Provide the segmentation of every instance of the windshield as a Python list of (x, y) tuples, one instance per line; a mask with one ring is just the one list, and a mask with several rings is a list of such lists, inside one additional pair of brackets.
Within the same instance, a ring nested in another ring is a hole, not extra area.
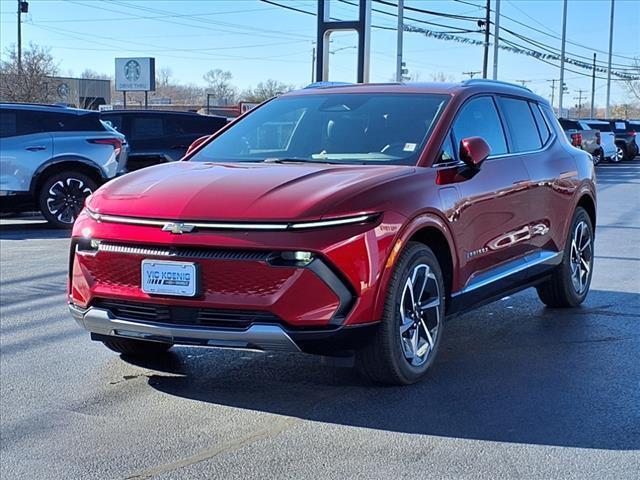
[(442, 95), (420, 94), (358, 94), (323, 94), (283, 97), (276, 99), (257, 109), (222, 134), (195, 154), (190, 160), (204, 162), (309, 162), (363, 164), (379, 163), (412, 165), (416, 164), (421, 151), (449, 97)]

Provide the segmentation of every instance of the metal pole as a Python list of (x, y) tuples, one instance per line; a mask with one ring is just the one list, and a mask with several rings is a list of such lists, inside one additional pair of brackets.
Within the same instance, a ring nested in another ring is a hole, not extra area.
[(144, 95), (145, 109), (148, 109), (148, 91), (145, 90)]
[(496, 0), (495, 14), (494, 31), (494, 40), (493, 63), (493, 80), (497, 80), (498, 72), (498, 63), (499, 41), (499, 32), (500, 10), (500, 6), (501, 0)]
[(21, 43), (22, 39), (21, 30), (21, 0), (17, 0), (17, 48), (18, 72), (22, 72), (22, 48)]
[(554, 106), (555, 90), (555, 85), (556, 79), (552, 79), (551, 82), (552, 83), (551, 88), (552, 91), (551, 96), (551, 103), (552, 111)]
[(591, 119), (595, 118), (595, 90), (596, 68), (596, 53), (594, 53), (593, 56), (593, 62), (592, 79), (591, 98), (590, 117)]
[(560, 80), (559, 91), (559, 110), (558, 115), (562, 116), (563, 103), (564, 83), (564, 68), (565, 56), (566, 34), (567, 8), (568, 0), (564, 0), (563, 13), (562, 43), (561, 48)]
[(398, 0), (397, 27), (397, 47), (396, 70), (396, 82), (402, 82), (403, 78), (402, 70), (403, 56), (403, 26), (404, 0)]
[(607, 82), (606, 101), (606, 105), (605, 118), (609, 119), (610, 115), (610, 101), (611, 79), (612, 49), (613, 43), (614, 21), (614, 0), (611, 0), (610, 30), (609, 43), (608, 61)]
[(316, 48), (317, 47), (313, 46), (312, 51), (311, 74), (311, 83), (314, 83), (315, 81), (315, 70), (316, 52)]
[(486, 5), (485, 30), (484, 52), (483, 63), (483, 78), (486, 79), (488, 74), (488, 60), (489, 50), (490, 28), (490, 0), (487, 0)]
[(126, 110), (127, 108), (127, 102), (126, 91), (123, 91), (123, 109)]

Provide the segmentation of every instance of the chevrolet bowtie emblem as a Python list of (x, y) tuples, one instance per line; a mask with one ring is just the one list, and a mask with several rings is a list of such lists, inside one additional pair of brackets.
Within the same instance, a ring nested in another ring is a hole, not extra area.
[(173, 234), (177, 234), (190, 233), (195, 229), (195, 225), (176, 222), (174, 223), (168, 223), (163, 226), (162, 230), (169, 232)]

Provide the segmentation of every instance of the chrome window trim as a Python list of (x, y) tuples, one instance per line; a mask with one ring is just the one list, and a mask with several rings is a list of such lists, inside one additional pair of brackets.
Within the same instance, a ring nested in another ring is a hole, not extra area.
[(334, 219), (300, 222), (274, 223), (258, 223), (218, 222), (193, 222), (185, 221), (181, 222), (170, 220), (161, 220), (103, 214), (94, 212), (87, 208), (87, 214), (93, 219), (99, 222), (127, 224), (131, 225), (163, 227), (169, 223), (182, 223), (186, 225), (191, 225), (198, 229), (227, 230), (284, 231), (298, 230), (329, 227), (364, 223), (372, 221), (377, 218), (380, 214), (365, 214), (356, 216)]

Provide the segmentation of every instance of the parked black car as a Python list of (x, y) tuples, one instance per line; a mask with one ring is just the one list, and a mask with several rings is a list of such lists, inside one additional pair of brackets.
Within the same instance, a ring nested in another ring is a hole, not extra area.
[(616, 142), (616, 146), (622, 150), (624, 160), (633, 160), (639, 153), (639, 148), (636, 139), (636, 134), (638, 126), (633, 124), (629, 121), (625, 120), (610, 120), (615, 136)]
[(191, 143), (199, 137), (212, 134), (225, 125), (228, 121), (224, 117), (200, 115), (196, 113), (167, 111), (139, 110), (113, 110), (101, 112), (101, 117), (126, 136), (130, 146), (130, 151), (127, 164), (121, 166), (121, 173), (137, 170), (152, 165), (174, 161), (178, 160), (183, 157)]

